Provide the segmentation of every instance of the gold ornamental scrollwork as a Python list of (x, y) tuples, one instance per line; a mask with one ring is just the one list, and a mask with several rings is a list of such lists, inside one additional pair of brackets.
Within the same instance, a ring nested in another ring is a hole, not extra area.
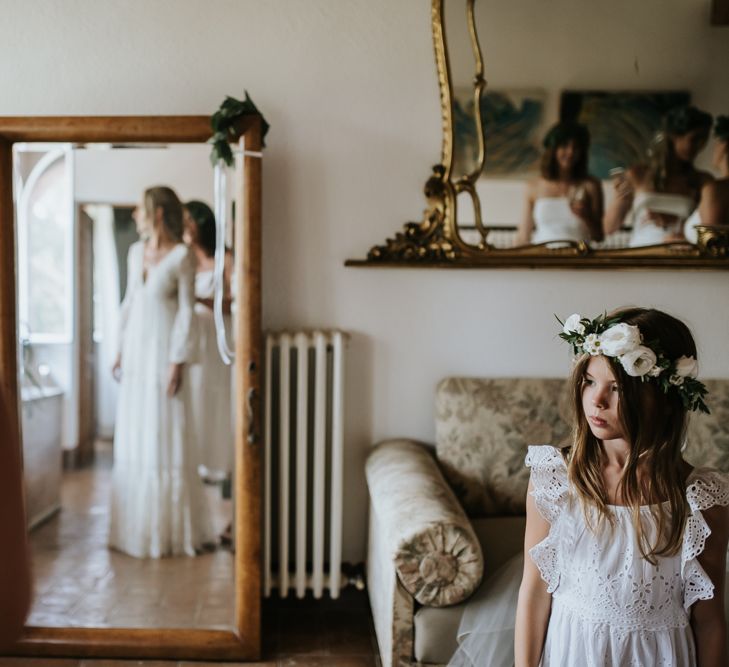
[[(472, 248), (461, 239), (457, 224), (457, 196), (463, 191), (470, 196), (475, 214), (475, 223), (484, 240), (486, 236), (482, 223), (480, 201), (475, 188), (475, 183), (483, 171), (485, 160), (485, 138), (480, 111), (481, 97), (486, 84), (483, 75), (483, 62), (475, 24), (474, 0), (467, 0), (467, 18), (472, 48), (476, 64), (474, 79), (474, 103), (478, 144), (478, 157), (472, 171), (456, 180), (452, 180), (454, 157), (453, 128), (454, 124), (453, 93), (450, 64), (445, 33), (444, 0), (432, 0), (431, 11), (431, 21), (434, 50), (440, 95), (442, 128), (441, 163), (434, 166), (424, 188), (427, 205), (420, 223), (407, 223), (403, 230), (381, 245), (375, 246), (368, 252), (368, 262), (410, 261), (420, 263), (441, 263), (467, 258)], [(483, 243), (478, 250), (486, 248)]]

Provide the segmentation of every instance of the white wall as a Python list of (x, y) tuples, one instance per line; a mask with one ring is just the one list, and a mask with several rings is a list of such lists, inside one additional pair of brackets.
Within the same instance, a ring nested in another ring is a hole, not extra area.
[(77, 202), (105, 203), (115, 205), (135, 205), (140, 202), (145, 189), (157, 185), (168, 185), (174, 189), (183, 202), (192, 199), (200, 199), (213, 206), (213, 182), (209, 159), (210, 147), (202, 145), (174, 145), (167, 148), (144, 148), (103, 150), (91, 149), (75, 151), (75, 198)]
[[(567, 352), (557, 338), (553, 313), (593, 312), (634, 302), (662, 307), (686, 319), (695, 329), (706, 376), (729, 377), (729, 358), (724, 350), (729, 331), (729, 296), (726, 273), (488, 270), (345, 269), (343, 259), (364, 256), (368, 248), (419, 216), (423, 208), (422, 185), (440, 154), (440, 114), (431, 43), (428, 2), (373, 0), (216, 0), (168, 0), (95, 3), (89, 0), (0, 2), (3, 91), (0, 114), (144, 114), (211, 113), (226, 94), (241, 96), (247, 88), (272, 125), (264, 167), (265, 321), (266, 327), (330, 325), (354, 332), (349, 351), (345, 531), (345, 559), (362, 559), (367, 507), (361, 466), (373, 440), (401, 435), (433, 440), (432, 387), (447, 374), (559, 376), (567, 370)], [(481, 0), (489, 16), (483, 38), (489, 82), (496, 87), (689, 88), (698, 104), (729, 113), (729, 92), (718, 68), (729, 60), (728, 29), (708, 27), (709, 0), (657, 0), (598, 2), (591, 0), (531, 0), (511, 3)]]

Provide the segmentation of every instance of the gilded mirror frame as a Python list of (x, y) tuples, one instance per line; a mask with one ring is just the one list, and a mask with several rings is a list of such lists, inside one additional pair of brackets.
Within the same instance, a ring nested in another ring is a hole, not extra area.
[[(497, 248), (487, 242), (487, 231), (483, 225), (479, 195), (476, 191), (476, 182), (483, 171), (488, 145), (480, 115), (475, 114), (478, 149), (476, 164), (471, 172), (458, 177), (454, 176), (454, 89), (445, 30), (445, 5), (448, 0), (431, 0), (431, 25), (440, 99), (442, 123), (441, 163), (434, 166), (424, 188), (427, 205), (420, 222), (409, 222), (393, 237), (370, 249), (365, 259), (348, 259), (344, 265), (357, 267), (378, 266), (401, 267), (474, 268), (642, 269), (646, 268), (722, 270), (729, 270), (729, 229), (700, 227), (698, 244), (674, 243), (634, 248), (594, 249), (584, 242), (565, 242), (555, 249), (544, 244), (522, 246), (511, 248)], [(481, 97), (486, 88), (483, 58), (477, 32), (474, 11), (475, 0), (466, 0), (466, 20), (474, 59), (473, 94), (476, 109), (480, 108)], [(477, 244), (469, 244), (462, 238), (458, 223), (458, 194), (469, 194), (474, 212), (474, 226), (482, 240)]]
[[(243, 182), (244, 198), (236, 218), (235, 272), (240, 303), (236, 313), (236, 388), (235, 467), (236, 509), (234, 523), (236, 546), (234, 557), (235, 581), (230, 584), (235, 600), (234, 630), (155, 628), (26, 627), (17, 645), (7, 654), (44, 657), (62, 657), (219, 660), (258, 660), (261, 652), (260, 517), (260, 404), (262, 334), (261, 321), (261, 159), (252, 154), (261, 152), (261, 117), (253, 114), (240, 120), (235, 139), (245, 148)], [(13, 144), (22, 142), (125, 143), (205, 143), (211, 135), (209, 116), (113, 116), (109, 117), (0, 117), (0, 304), (0, 397), (10, 405), (19, 405), (17, 354), (15, 225), (13, 197)], [(19, 407), (4, 426), (4, 447), (22, 448)]]

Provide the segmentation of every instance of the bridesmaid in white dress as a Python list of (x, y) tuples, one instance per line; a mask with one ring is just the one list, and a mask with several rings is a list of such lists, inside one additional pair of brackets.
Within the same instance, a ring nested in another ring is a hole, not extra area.
[(699, 205), (684, 226), (684, 235), (688, 241), (695, 244), (698, 238), (696, 225), (729, 225), (729, 116), (717, 116), (715, 130), (716, 141), (713, 155), (712, 166), (719, 172), (719, 178), (715, 181), (707, 183), (702, 190)]
[(193, 432), (189, 420), (191, 405), (187, 368), (195, 349), (194, 320), (194, 256), (182, 242), (182, 207), (175, 193), (167, 186), (147, 189), (134, 217), (143, 240), (132, 245), (128, 257), (128, 284), (121, 310), (120, 354), (114, 366), (114, 375), (121, 381), (114, 440), (114, 463), (112, 476), (110, 546), (133, 556), (143, 558), (184, 555), (193, 556), (210, 541), (210, 523), (203, 486), (197, 474), (198, 463)]
[(603, 198), (601, 185), (598, 180), (588, 174), (587, 167), (590, 140), (587, 128), (580, 124), (563, 122), (554, 126), (545, 137), (540, 177), (528, 184), (525, 212), (517, 232), (516, 244), (520, 245), (564, 241), (602, 241)]
[(683, 234), (683, 225), (697, 205), (702, 187), (713, 179), (711, 175), (695, 168), (694, 163), (697, 156), (707, 143), (712, 122), (711, 115), (694, 107), (680, 107), (670, 111), (664, 119), (664, 129), (657, 134), (650, 148), (648, 163), (635, 165), (614, 180), (615, 198), (606, 211), (605, 220), (605, 233), (609, 234), (618, 230), (627, 221), (632, 227), (629, 247), (638, 247), (686, 240)]
[[(223, 363), (218, 350), (213, 312), (214, 281), (213, 276), (216, 236), (215, 219), (212, 210), (203, 202), (191, 201), (184, 205), (184, 240), (189, 245), (197, 260), (197, 268), (195, 278), (195, 311), (199, 335), (199, 350), (197, 363), (190, 367), (190, 381), (194, 398), (193, 411), (195, 426), (195, 436), (200, 462), (200, 472), (205, 479), (218, 482), (225, 480), (232, 473), (234, 444), (232, 404), (232, 367)], [(226, 254), (223, 291), (223, 308), (226, 331), (230, 331), (231, 298), (230, 293), (230, 255)]]

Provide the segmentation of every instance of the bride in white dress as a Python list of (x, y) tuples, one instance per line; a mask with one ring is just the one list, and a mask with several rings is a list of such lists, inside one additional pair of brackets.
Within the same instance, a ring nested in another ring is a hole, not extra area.
[(559, 123), (548, 132), (544, 140), (545, 151), (542, 158), (541, 176), (530, 183), (527, 190), (525, 212), (517, 232), (516, 245), (551, 243), (562, 241), (582, 242), (602, 240), (603, 201), (601, 183), (587, 173), (589, 145), (589, 134), (586, 126), (574, 123)]
[(210, 523), (203, 486), (197, 474), (197, 462), (192, 426), (189, 422), (191, 399), (187, 368), (195, 349), (194, 318), (194, 257), (182, 241), (182, 206), (171, 188), (155, 187), (147, 190), (134, 216), (143, 239), (130, 247), (128, 258), (128, 284), (121, 310), (120, 354), (114, 366), (114, 373), (121, 383), (117, 408), (111, 498), (110, 546), (133, 556), (143, 558), (184, 555), (193, 556), (211, 540)]
[[(234, 440), (232, 403), (232, 368), (223, 362), (218, 350), (213, 312), (214, 282), (213, 274), (216, 239), (215, 217), (212, 211), (204, 202), (190, 201), (184, 205), (185, 240), (195, 255), (197, 262), (195, 281), (195, 314), (198, 326), (199, 344), (197, 359), (190, 369), (190, 382), (195, 398), (193, 409), (195, 425), (195, 436), (202, 477), (212, 481), (223, 481), (231, 475), (233, 464)], [(231, 309), (229, 256), (227, 256), (223, 279), (223, 307), (226, 331), (230, 331), (230, 313)]]

